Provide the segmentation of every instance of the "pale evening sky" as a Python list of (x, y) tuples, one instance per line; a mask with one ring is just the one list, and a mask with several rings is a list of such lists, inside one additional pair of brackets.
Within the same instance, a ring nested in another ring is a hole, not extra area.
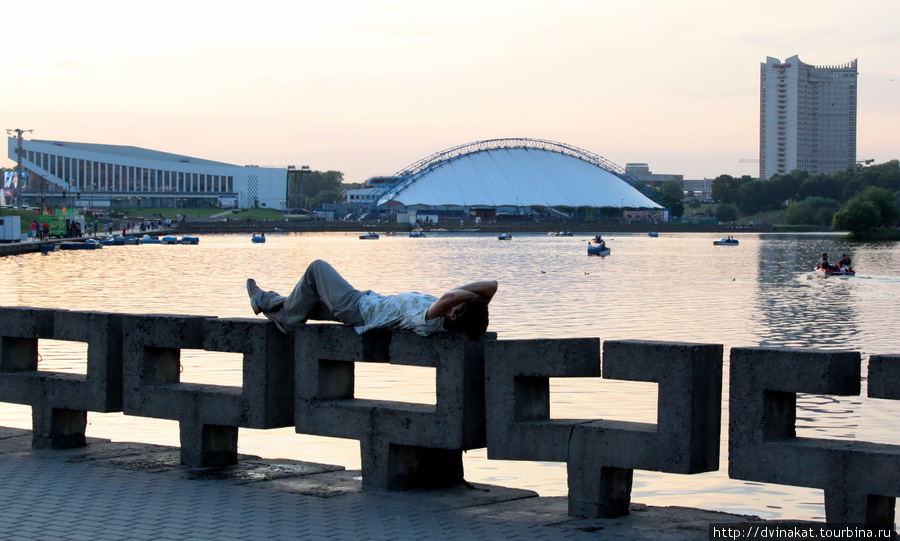
[[(770, 55), (781, 59), (797, 54), (806, 64), (833, 65), (859, 60), (858, 111), (858, 158), (883, 162), (900, 156), (900, 4), (894, 0), (859, 1), (583, 0), (496, 0), (416, 1), (303, 0), (226, 3), (187, 0), (146, 3), (94, 1), (70, 2), (34, 0), (30, 2), (3, 1), (1, 14), (6, 37), (0, 53), (0, 128), (34, 129), (26, 138), (138, 146), (238, 164), (310, 166), (314, 170), (343, 170), (347, 182), (359, 182), (373, 175), (391, 174), (434, 152), (483, 139), (526, 137), (559, 141), (594, 152), (618, 164), (647, 162), (654, 173), (682, 174), (688, 179), (758, 173), (758, 164), (738, 161), (758, 157), (760, 64)], [(4, 149), (2, 166), (12, 165)]]

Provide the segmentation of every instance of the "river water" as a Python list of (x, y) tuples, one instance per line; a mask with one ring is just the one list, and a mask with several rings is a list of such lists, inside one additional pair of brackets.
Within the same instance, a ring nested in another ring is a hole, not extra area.
[[(543, 234), (516, 234), (512, 241), (497, 241), (495, 234), (431, 233), (427, 238), (389, 237), (361, 242), (357, 233), (271, 234), (265, 244), (250, 243), (249, 235), (205, 235), (198, 245), (147, 245), (0, 257), (0, 305), (133, 313), (191, 314), (224, 317), (253, 317), (243, 282), (253, 276), (263, 288), (288, 293), (311, 260), (329, 260), (354, 286), (387, 294), (413, 290), (438, 294), (458, 285), (481, 279), (498, 279), (500, 287), (491, 305), (491, 328), (500, 339), (589, 337), (715, 343), (725, 346), (725, 373), (721, 471), (687, 476), (635, 471), (632, 501), (654, 505), (677, 505), (778, 518), (808, 520), (825, 518), (822, 491), (739, 481), (727, 478), (728, 353), (732, 347), (759, 346), (860, 350), (864, 367), (870, 354), (900, 354), (900, 317), (895, 306), (900, 287), (900, 243), (858, 243), (823, 234), (736, 234), (740, 246), (714, 246), (709, 234), (608, 234), (609, 257), (586, 256), (588, 236), (556, 237)], [(865, 380), (861, 397), (801, 395), (798, 400), (798, 436), (864, 440), (900, 445), (900, 402), (865, 398)], [(612, 419), (645, 422), (656, 421), (656, 384), (556, 377), (551, 380), (551, 417), (558, 418)], [(357, 441), (300, 435), (289, 428), (266, 431), (240, 429), (239, 453), (360, 467)], [(465, 453), (466, 480), (535, 490), (542, 496), (566, 495), (566, 464), (487, 460), (483, 449)], [(357, 367), (357, 397), (434, 403), (434, 369), (377, 365)], [(90, 412), (87, 436), (178, 446), (177, 422)], [(182, 381), (240, 386), (240, 355), (184, 351)], [(84, 344), (41, 340), (41, 369), (84, 373)], [(811, 269), (824, 251), (834, 259), (849, 252), (857, 272), (856, 277), (820, 277)], [(0, 403), (0, 425), (31, 429), (30, 407)]]

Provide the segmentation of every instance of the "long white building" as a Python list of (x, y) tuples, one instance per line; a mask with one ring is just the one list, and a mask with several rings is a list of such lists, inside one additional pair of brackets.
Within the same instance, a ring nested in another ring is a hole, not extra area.
[(760, 178), (766, 180), (777, 174), (787, 174), (796, 169), (805, 171), (811, 175), (832, 173), (854, 168), (856, 163), (857, 113), (857, 59), (845, 64), (832, 66), (816, 66), (804, 63), (795, 55), (783, 61), (769, 56), (761, 66), (760, 149)]
[[(25, 178), (22, 199), (32, 205), (38, 205), (41, 197), (52, 200), (61, 197), (72, 205), (107, 208), (130, 207), (176, 208), (200, 206), (214, 206), (220, 203), (241, 208), (259, 207), (281, 209), (286, 205), (288, 169), (236, 165), (141, 148), (126, 146), (40, 140), (23, 140), (21, 161)], [(8, 141), (8, 157), (17, 162), (18, 140), (12, 136)]]

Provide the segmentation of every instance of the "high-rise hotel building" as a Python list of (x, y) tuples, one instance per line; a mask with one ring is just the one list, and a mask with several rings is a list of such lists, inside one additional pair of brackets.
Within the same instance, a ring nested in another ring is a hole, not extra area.
[(857, 103), (857, 60), (842, 65), (830, 66), (816, 66), (804, 63), (795, 55), (783, 61), (769, 56), (761, 66), (760, 135), (760, 178), (766, 180), (777, 174), (787, 174), (796, 169), (805, 171), (811, 175), (832, 173), (854, 168), (856, 163)]

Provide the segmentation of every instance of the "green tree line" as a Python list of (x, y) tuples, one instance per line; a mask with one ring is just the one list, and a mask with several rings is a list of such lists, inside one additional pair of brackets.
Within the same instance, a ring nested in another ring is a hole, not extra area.
[(789, 224), (827, 225), (837, 230), (846, 230), (860, 237), (873, 229), (883, 226), (894, 225), (900, 218), (900, 161), (894, 160), (884, 163), (859, 168), (855, 171), (840, 171), (830, 175), (822, 174), (812, 176), (802, 171), (796, 170), (786, 175), (776, 175), (768, 180), (761, 180), (746, 176), (736, 178), (729, 175), (721, 175), (712, 182), (712, 198), (722, 206), (732, 205), (744, 215), (765, 211), (786, 208), (786, 219)]
[(294, 199), (289, 203), (295, 207), (301, 207), (308, 210), (312, 210), (325, 203), (341, 202), (343, 198), (343, 193), (349, 187), (343, 183), (344, 176), (342, 172), (333, 170), (323, 171), (302, 171), (302, 174), (288, 176), (288, 191)]

